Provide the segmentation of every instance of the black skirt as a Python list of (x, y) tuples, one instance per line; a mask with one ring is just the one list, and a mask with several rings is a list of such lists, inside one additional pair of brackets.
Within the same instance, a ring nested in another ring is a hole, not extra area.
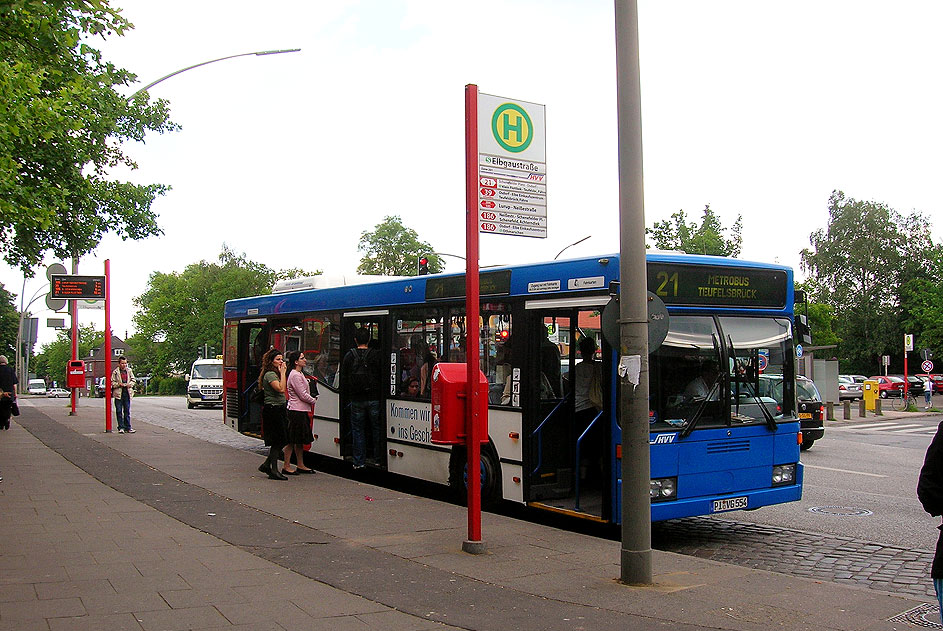
[(262, 432), (265, 445), (271, 447), (282, 448), (288, 443), (287, 434), (287, 419), (286, 415), (287, 409), (285, 406), (278, 406), (264, 405), (262, 411)]
[(313, 443), (313, 434), (311, 428), (311, 420), (307, 412), (292, 410), (288, 410), (287, 414), (288, 418), (288, 430), (287, 439), (288, 443), (305, 445)]

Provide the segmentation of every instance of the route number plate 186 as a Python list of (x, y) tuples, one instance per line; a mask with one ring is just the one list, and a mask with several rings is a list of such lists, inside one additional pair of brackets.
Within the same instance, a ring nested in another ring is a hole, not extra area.
[(748, 504), (748, 497), (737, 497), (735, 498), (731, 498), (718, 500), (714, 500), (712, 506), (712, 512), (720, 512), (747, 508)]

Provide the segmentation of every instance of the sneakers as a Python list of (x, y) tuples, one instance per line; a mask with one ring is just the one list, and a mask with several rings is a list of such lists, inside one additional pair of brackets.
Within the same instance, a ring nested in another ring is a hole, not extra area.
[(118, 431), (119, 434), (121, 434), (125, 433), (125, 430), (123, 428), (119, 428)]
[(136, 430), (132, 428), (128, 428), (127, 431), (127, 433), (136, 433)]

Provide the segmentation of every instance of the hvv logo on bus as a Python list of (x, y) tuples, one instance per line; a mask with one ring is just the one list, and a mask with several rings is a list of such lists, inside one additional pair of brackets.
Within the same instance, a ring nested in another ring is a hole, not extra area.
[(670, 434), (659, 434), (650, 439), (650, 445), (669, 444), (674, 443), (678, 433), (672, 433)]

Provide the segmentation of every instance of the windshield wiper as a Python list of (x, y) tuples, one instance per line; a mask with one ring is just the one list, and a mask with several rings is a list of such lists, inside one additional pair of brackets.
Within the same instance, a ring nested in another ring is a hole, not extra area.
[[(686, 438), (693, 430), (702, 416), (705, 409), (716, 391), (719, 391), (720, 373), (712, 384), (706, 397), (702, 400), (692, 416), (679, 434), (680, 439)], [(719, 398), (715, 402), (719, 401)]]
[[(747, 390), (748, 393), (758, 405), (764, 417), (767, 427), (772, 431), (776, 431), (778, 427), (772, 414), (761, 399), (758, 393), (759, 392), (758, 385), (751, 382), (747, 382), (753, 387)], [(737, 413), (739, 417), (739, 404), (740, 382), (738, 378), (737, 382), (736, 395), (735, 397)], [(736, 353), (731, 336), (728, 335), (728, 342), (732, 350)], [(754, 362), (754, 369), (758, 363)], [(736, 361), (733, 363), (736, 365)]]
[[(683, 429), (679, 434), (680, 439), (686, 438), (693, 430), (700, 419), (707, 405), (710, 401), (716, 390), (718, 393), (717, 401), (720, 401), (719, 392), (721, 378), (723, 373), (718, 369), (715, 379), (708, 389), (707, 396), (702, 400), (692, 416)], [(712, 333), (711, 336), (715, 354), (715, 358), (720, 357), (718, 340), (716, 335)]]

